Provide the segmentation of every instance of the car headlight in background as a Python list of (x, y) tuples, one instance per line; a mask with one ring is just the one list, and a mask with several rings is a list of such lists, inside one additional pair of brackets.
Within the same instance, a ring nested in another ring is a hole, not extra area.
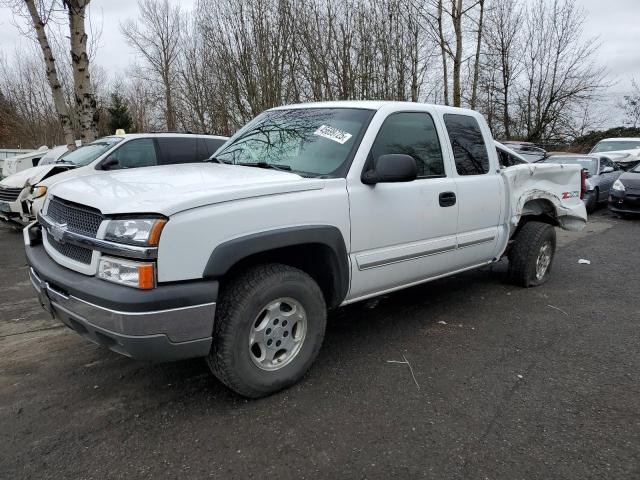
[(45, 186), (36, 186), (38, 185), (31, 187), (31, 195), (33, 199), (43, 197), (47, 192), (47, 187)]
[(153, 289), (156, 284), (155, 264), (146, 262), (138, 262), (117, 258), (103, 256), (100, 260), (97, 277), (107, 281), (131, 287), (142, 289)]
[(146, 246), (157, 246), (159, 241), (162, 230), (166, 224), (167, 220), (163, 218), (150, 218), (146, 219), (116, 219), (112, 220), (108, 223), (105, 235), (105, 240), (126, 244)]
[(613, 183), (612, 188), (612, 189), (620, 192), (624, 192), (625, 190), (624, 184), (618, 179)]

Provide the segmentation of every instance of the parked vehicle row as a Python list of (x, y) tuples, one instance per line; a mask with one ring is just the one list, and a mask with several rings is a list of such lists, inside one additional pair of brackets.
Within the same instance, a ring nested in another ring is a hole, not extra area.
[(568, 155), (553, 155), (544, 159), (544, 163), (552, 163), (569, 165), (579, 165), (586, 173), (586, 191), (584, 196), (584, 200), (586, 207), (588, 213), (593, 213), (598, 205), (607, 202), (608, 197), (614, 183), (623, 172), (611, 159), (605, 156), (593, 155)]
[[(264, 112), (239, 131), (206, 162), (105, 172), (93, 171), (49, 185), (37, 220), (23, 231), (31, 281), (43, 307), (79, 334), (114, 351), (138, 359), (161, 361), (204, 356), (213, 372), (226, 386), (247, 397), (260, 397), (292, 385), (302, 377), (316, 357), (323, 341), (327, 310), (492, 263), (505, 256), (509, 258), (508, 277), (513, 283), (527, 288), (545, 283), (550, 273), (556, 246), (555, 227), (580, 231), (588, 219), (582, 197), (586, 187), (581, 165), (524, 163), (494, 140), (482, 115), (468, 109), (413, 103), (373, 101), (369, 102), (330, 102), (279, 107)], [(153, 153), (163, 156), (162, 136), (141, 142), (126, 155), (103, 153), (97, 161), (112, 165), (144, 166)], [(167, 150), (169, 159), (182, 154), (182, 149)]]
[(640, 164), (636, 164), (632, 169), (622, 174), (613, 184), (610, 192), (608, 205), (610, 210), (622, 216), (633, 214), (640, 214)]
[(176, 163), (188, 163), (202, 161), (208, 158), (226, 141), (227, 137), (205, 135), (164, 134), (128, 134), (108, 136), (78, 148), (71, 152), (56, 152), (57, 148), (50, 150), (42, 159), (39, 166), (24, 170), (0, 181), (0, 219), (25, 225), (34, 219), (41, 207), (47, 190), (55, 183), (80, 176), (115, 170)]

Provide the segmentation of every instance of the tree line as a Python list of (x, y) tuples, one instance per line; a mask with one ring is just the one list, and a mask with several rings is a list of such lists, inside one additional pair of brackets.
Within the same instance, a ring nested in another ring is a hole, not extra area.
[[(138, 15), (119, 24), (120, 31), (140, 60), (121, 77), (107, 79), (88, 45), (85, 12), (89, 1), (27, 0), (13, 6), (24, 13), (24, 4), (33, 4), (40, 19), (54, 17), (68, 29), (68, 47), (50, 48), (64, 66), (59, 73), (62, 95), (57, 95), (50, 78), (52, 69), (45, 48), (41, 57), (26, 53), (0, 62), (0, 143), (10, 129), (23, 133), (21, 142), (37, 145), (70, 129), (76, 138), (89, 139), (88, 125), (98, 134), (111, 133), (119, 124), (131, 131), (172, 130), (228, 134), (265, 109), (288, 103), (351, 99), (380, 99), (438, 103), (473, 108), (485, 114), (495, 137), (548, 143), (564, 141), (583, 135), (599, 121), (592, 107), (607, 86), (604, 67), (596, 63), (598, 40), (584, 37), (585, 10), (574, 0), (199, 0), (191, 12), (168, 0), (138, 0)], [(52, 22), (45, 22), (42, 31), (57, 39)], [(30, 8), (31, 23), (42, 48), (41, 34)], [(58, 97), (63, 97), (70, 121), (66, 125)], [(80, 92), (78, 81), (86, 88)]]

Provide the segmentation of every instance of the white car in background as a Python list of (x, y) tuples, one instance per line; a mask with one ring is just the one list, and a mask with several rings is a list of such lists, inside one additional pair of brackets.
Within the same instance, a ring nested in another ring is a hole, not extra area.
[(167, 133), (156, 133), (154, 134), (126, 134), (104, 137), (63, 155), (53, 163), (32, 168), (6, 178), (0, 182), (0, 219), (24, 225), (30, 222), (41, 208), (48, 188), (57, 182), (86, 175), (112, 170), (169, 164), (201, 162), (208, 158), (226, 141), (227, 137), (204, 135)]
[(625, 138), (607, 138), (602, 140), (595, 145), (589, 153), (592, 154), (604, 154), (619, 165), (622, 169), (627, 170), (633, 167), (640, 162), (640, 137), (627, 137)]
[(2, 164), (2, 168), (0, 171), (0, 176), (5, 177), (12, 175), (18, 172), (38, 165), (42, 158), (49, 150), (47, 146), (41, 146), (36, 150), (10, 157), (3, 160)]

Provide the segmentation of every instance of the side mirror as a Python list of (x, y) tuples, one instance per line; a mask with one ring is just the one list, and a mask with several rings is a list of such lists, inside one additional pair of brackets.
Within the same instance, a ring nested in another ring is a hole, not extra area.
[(363, 174), (361, 179), (364, 184), (373, 185), (377, 183), (384, 183), (407, 182), (417, 179), (417, 167), (415, 159), (409, 155), (403, 154), (388, 154), (381, 156), (374, 160), (373, 168)]
[(601, 174), (608, 173), (610, 173), (614, 171), (613, 167), (607, 166), (602, 169)]
[(110, 156), (102, 163), (101, 167), (103, 170), (107, 170), (114, 169), (119, 167), (119, 160), (115, 157), (114, 156)]

